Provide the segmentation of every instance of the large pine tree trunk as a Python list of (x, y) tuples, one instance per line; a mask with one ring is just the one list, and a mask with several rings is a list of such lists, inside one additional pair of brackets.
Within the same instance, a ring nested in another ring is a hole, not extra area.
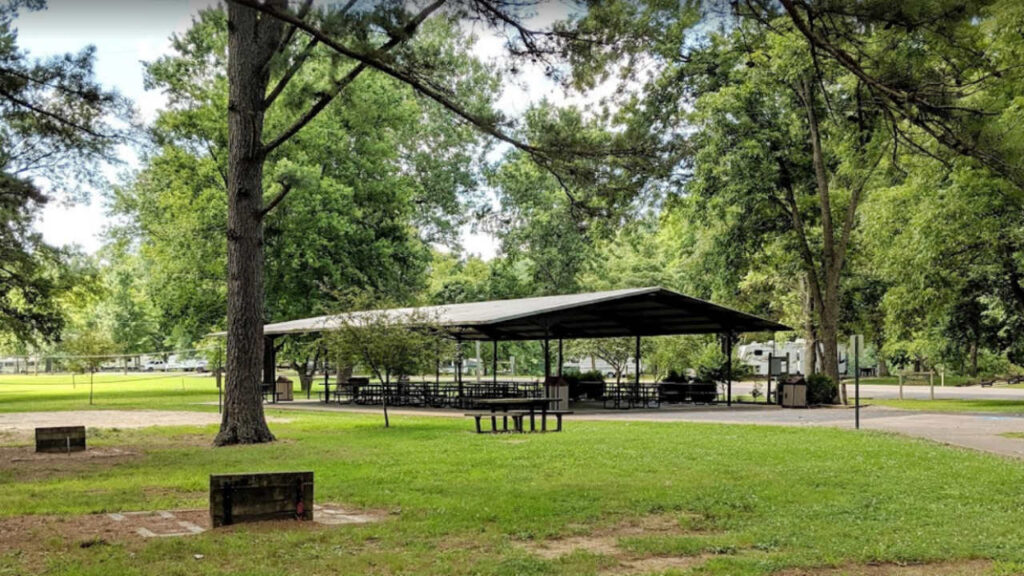
[[(269, 61), (281, 42), (282, 22), (271, 17), (260, 17), (255, 10), (228, 2), (228, 70), (229, 88), (228, 121), (229, 141), (227, 242), (228, 246), (227, 337), (226, 367), (228, 376), (221, 429), (214, 441), (216, 445), (260, 443), (275, 440), (265, 421), (260, 385), (263, 356), (263, 258), (262, 191), (264, 99), (269, 79)], [(269, 0), (282, 10), (286, 0)]]

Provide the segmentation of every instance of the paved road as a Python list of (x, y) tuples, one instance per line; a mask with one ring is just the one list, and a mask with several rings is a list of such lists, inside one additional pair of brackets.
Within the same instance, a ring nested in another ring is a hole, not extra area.
[[(861, 429), (886, 431), (932, 440), (937, 442), (1024, 459), (1024, 438), (1010, 438), (1002, 435), (1008, 433), (1024, 434), (1024, 415), (1002, 415), (961, 413), (953, 414), (902, 410), (878, 406), (868, 406), (861, 410)], [(850, 429), (854, 427), (854, 409), (848, 408), (784, 409), (777, 406), (734, 404), (731, 408), (722, 404), (710, 406), (675, 405), (649, 410), (604, 410), (597, 404), (591, 407), (573, 407), (575, 414), (566, 418), (573, 420), (614, 421), (698, 422), (784, 426), (827, 426)], [(279, 403), (273, 407), (288, 409), (340, 411), (379, 414), (379, 407), (325, 405), (321, 402), (300, 400), (290, 403)], [(394, 408), (389, 411), (393, 414), (445, 417), (462, 417), (462, 411), (440, 409)]]
[[(1024, 439), (1002, 436), (1007, 433), (1024, 434), (1024, 415), (1003, 415), (956, 413), (935, 413), (901, 410), (878, 406), (869, 406), (861, 410), (861, 428), (902, 434), (927, 439), (946, 444), (979, 450), (1024, 459)], [(629, 412), (586, 412), (573, 417), (581, 420), (696, 422), (789, 426), (827, 426), (850, 429), (854, 428), (854, 410), (850, 408), (785, 409), (774, 406), (735, 405), (731, 408), (718, 405)]]
[[(1003, 386), (984, 388), (978, 386), (966, 387), (940, 386), (936, 385), (934, 389), (936, 399), (1009, 400), (1019, 400), (1024, 401), (1024, 389), (1010, 388)], [(861, 398), (897, 399), (899, 394), (899, 387), (894, 385), (861, 384)], [(929, 399), (929, 386), (904, 386), (904, 399)], [(753, 384), (745, 382), (738, 382), (733, 385), (733, 395), (744, 394), (749, 394)], [(853, 397), (854, 387), (851, 381), (847, 386), (849, 397)], [(765, 387), (762, 381), (762, 389)]]

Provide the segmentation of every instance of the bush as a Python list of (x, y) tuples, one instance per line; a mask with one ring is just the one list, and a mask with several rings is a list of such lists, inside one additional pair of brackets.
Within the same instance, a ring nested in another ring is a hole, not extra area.
[(806, 377), (805, 380), (807, 387), (807, 399), (809, 404), (831, 404), (838, 390), (836, 383), (832, 381), (829, 377), (823, 374), (813, 374)]
[(670, 370), (667, 376), (662, 379), (663, 382), (670, 383), (685, 383), (689, 381), (689, 380), (685, 375), (681, 374), (674, 370)]
[(564, 376), (569, 386), (569, 392), (570, 398), (574, 401), (578, 401), (584, 398), (595, 400), (599, 399), (603, 396), (605, 387), (603, 375), (598, 371), (590, 371), (566, 376)]

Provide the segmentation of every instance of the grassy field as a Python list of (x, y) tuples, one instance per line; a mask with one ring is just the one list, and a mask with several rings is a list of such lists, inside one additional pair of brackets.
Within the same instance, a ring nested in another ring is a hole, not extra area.
[[(886, 565), (946, 562), (965, 573), (1018, 574), (1024, 571), (1024, 535), (1018, 526), (1024, 507), (1024, 463), (883, 434), (837, 430), (674, 423), (569, 422), (567, 431), (556, 435), (475, 436), (464, 419), (393, 417), (394, 428), (384, 430), (379, 416), (270, 410), (270, 414), (290, 421), (272, 425), (280, 441), (269, 445), (215, 449), (209, 446), (213, 426), (91, 431), (91, 445), (99, 449), (117, 448), (136, 456), (38, 468), (15, 457), (0, 460), (0, 574), (250, 574), (399, 574), (516, 575), (670, 573), (757, 575), (839, 566), (849, 574), (881, 574)], [(385, 514), (382, 522), (360, 526), (320, 527), (276, 524), (216, 531), (179, 539), (110, 539), (97, 542), (63, 532), (84, 513), (204, 507), (210, 472), (314, 470), (317, 500)], [(215, 387), (205, 380), (155, 380), (126, 383), (95, 397), (106, 402), (93, 408), (148, 407), (198, 409), (193, 403), (216, 399)], [(84, 408), (80, 391), (20, 390), (0, 379), (0, 411)], [(545, 546), (578, 542), (578, 549), (560, 555), (542, 552)], [(13, 535), (9, 526), (33, 526), (32, 517), (40, 523), (28, 539)], [(26, 449), (6, 446), (4, 456)]]
[[(945, 387), (960, 386), (978, 382), (980, 378), (950, 374), (946, 374), (945, 381)], [(899, 382), (897, 375), (882, 377), (864, 377), (860, 379), (861, 384), (884, 385), (898, 386)], [(912, 379), (905, 379), (904, 386), (929, 386), (929, 382), (925, 376), (924, 378), (916, 377)], [(934, 380), (935, 387), (940, 387), (941, 381), (939, 374), (936, 374)], [(852, 378), (845, 380), (852, 384)]]
[(935, 400), (921, 399), (907, 399), (903, 400), (889, 399), (871, 399), (866, 402), (875, 405), (879, 405), (908, 410), (957, 413), (962, 412), (1012, 414), (1024, 414), (1024, 400), (974, 399), (939, 399)]
[(212, 376), (180, 373), (164, 373), (150, 374), (131, 373), (127, 374), (95, 374), (93, 381), (93, 405), (89, 403), (90, 392), (89, 375), (56, 374), (52, 375), (0, 375), (0, 412), (9, 412), (128, 408), (216, 410), (216, 406), (203, 408), (196, 404), (217, 402), (218, 396), (215, 380)]

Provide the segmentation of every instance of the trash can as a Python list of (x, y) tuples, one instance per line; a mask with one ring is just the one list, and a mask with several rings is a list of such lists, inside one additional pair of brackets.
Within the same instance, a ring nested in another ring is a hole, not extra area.
[(284, 401), (293, 401), (293, 381), (283, 376), (277, 378), (275, 385), (275, 389), (277, 400)]
[(804, 408), (808, 407), (807, 396), (807, 385), (803, 378), (790, 378), (781, 383), (781, 406), (791, 408)]
[(564, 410), (568, 409), (570, 397), (569, 390), (569, 383), (563, 378), (555, 376), (556, 377), (548, 377), (545, 381), (545, 396), (549, 398), (556, 398), (560, 400), (556, 405), (552, 406), (553, 409)]

